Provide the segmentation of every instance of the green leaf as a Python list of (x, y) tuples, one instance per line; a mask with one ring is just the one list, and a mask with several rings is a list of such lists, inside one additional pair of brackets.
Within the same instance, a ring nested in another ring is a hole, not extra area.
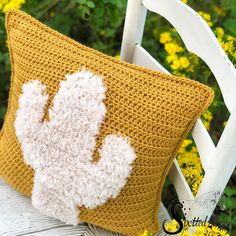
[(224, 195), (225, 194), (229, 197), (234, 196), (232, 195), (236, 195), (236, 188), (226, 187), (224, 191)]
[(7, 108), (3, 106), (4, 107), (0, 107), (0, 119), (3, 119), (6, 113), (7, 109)]
[[(105, 10), (104, 8), (97, 8), (96, 11), (95, 15), (96, 13), (96, 17), (100, 17), (104, 16)], [(104, 20), (103, 21), (104, 23)]]
[(227, 19), (223, 24), (225, 27), (226, 28), (234, 35), (236, 35), (236, 19)]
[(233, 199), (229, 199), (226, 201), (225, 202), (226, 209), (235, 209), (236, 208), (236, 204), (234, 200)]
[(115, 5), (115, 1), (113, 0), (103, 0), (104, 3), (110, 3), (114, 5)]
[(220, 213), (219, 218), (219, 219), (220, 224), (227, 224), (231, 222), (231, 217), (228, 215), (224, 213)]
[(221, 6), (225, 9), (230, 9), (232, 6), (232, 0), (221, 0)]
[[(69, 34), (71, 27), (72, 23), (73, 25), (73, 20), (70, 15), (57, 14), (54, 18), (49, 20), (50, 21), (45, 21), (45, 23), (49, 25), (49, 26), (53, 28), (58, 29), (58, 31), (59, 31), (67, 35)], [(64, 23), (67, 22), (66, 24)]]
[(231, 231), (231, 235), (236, 235), (236, 230), (232, 230), (234, 231)]
[(78, 3), (82, 4), (86, 4), (87, 0), (78, 0)]
[(89, 2), (88, 0), (87, 5), (89, 8), (94, 8), (95, 6), (94, 2), (90, 1)]
[(236, 14), (236, 0), (232, 0), (231, 12), (232, 14), (231, 15), (235, 16)]
[(105, 34), (106, 38), (112, 37), (116, 32), (115, 29), (107, 29)]
[(233, 216), (232, 219), (232, 225), (236, 225), (236, 216)]

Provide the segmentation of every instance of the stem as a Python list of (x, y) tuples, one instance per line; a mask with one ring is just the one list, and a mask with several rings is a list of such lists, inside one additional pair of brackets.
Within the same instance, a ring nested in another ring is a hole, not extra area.
[(41, 15), (43, 15), (49, 10), (57, 4), (59, 3), (59, 0), (56, 0), (54, 1), (50, 4), (44, 9), (40, 12), (38, 16), (39, 18), (43, 16)]
[[(232, 228), (232, 222), (231, 224), (232, 220), (232, 209), (230, 206), (229, 211), (230, 221), (229, 230), (231, 234)], [(231, 197), (229, 197), (230, 202), (231, 201)]]

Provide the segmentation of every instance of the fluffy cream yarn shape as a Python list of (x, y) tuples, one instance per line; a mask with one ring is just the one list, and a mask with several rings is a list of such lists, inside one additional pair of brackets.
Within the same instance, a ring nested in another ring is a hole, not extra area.
[(32, 195), (32, 202), (33, 206), (46, 215), (59, 219), (68, 224), (76, 225), (80, 222), (78, 206), (84, 206), (88, 208), (94, 208), (105, 203), (108, 199), (117, 197), (121, 190), (124, 186), (132, 170), (132, 164), (136, 157), (135, 153), (127, 137), (115, 134), (108, 135), (104, 140), (101, 149), (99, 150), (100, 158), (97, 163), (91, 163), (93, 153), (96, 143), (96, 136), (98, 135), (100, 126), (106, 114), (106, 109), (104, 103), (106, 89), (102, 78), (84, 69), (71, 75), (66, 75), (66, 79), (61, 81), (59, 89), (53, 100), (53, 106), (49, 111), (49, 121), (43, 121), (45, 111), (45, 107), (48, 101), (48, 97), (45, 86), (37, 80), (24, 84), (22, 88), (22, 93), (19, 99), (19, 108), (16, 115), (15, 124), (16, 134), (20, 143), (25, 162), (31, 166), (35, 171), (34, 183)]

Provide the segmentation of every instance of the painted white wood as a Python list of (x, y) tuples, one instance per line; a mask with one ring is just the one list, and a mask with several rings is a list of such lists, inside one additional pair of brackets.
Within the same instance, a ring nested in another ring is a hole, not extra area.
[(146, 51), (141, 45), (136, 44), (134, 48), (132, 63), (137, 65), (141, 66), (158, 71), (168, 74), (170, 74), (170, 72), (169, 72)]
[(141, 4), (141, 0), (129, 0), (128, 2), (125, 20), (124, 30), (122, 43), (121, 50), (121, 56), (120, 54), (121, 59), (128, 62), (132, 62), (133, 52), (134, 46), (141, 43), (143, 34), (144, 27), (146, 16), (147, 10)]
[[(184, 201), (188, 209), (185, 212), (188, 217), (198, 216), (203, 219), (206, 216), (210, 217), (236, 165), (236, 152), (234, 142), (236, 139), (235, 132), (236, 126), (234, 110), (236, 106), (236, 94), (234, 91), (236, 87), (236, 70), (224, 52), (213, 33), (207, 24), (199, 14), (185, 4), (178, 0), (143, 0), (141, 4), (149, 10), (158, 13), (168, 20), (176, 29), (182, 38), (188, 50), (196, 54), (205, 61), (212, 71), (221, 89), (226, 106), (232, 114), (228, 123), (217, 146), (215, 146), (200, 118), (196, 123), (192, 131), (192, 135), (198, 149), (203, 166), (205, 171), (205, 175), (196, 197), (192, 196), (176, 160), (174, 162), (169, 174), (175, 186), (179, 199)], [(123, 39), (122, 45), (127, 45), (126, 39), (129, 38), (128, 43), (133, 46), (125, 50), (123, 46), (121, 50), (122, 59), (132, 63), (169, 74), (169, 72), (148, 53), (141, 45), (141, 39), (140, 34), (137, 40), (133, 36), (130, 39), (128, 33), (131, 27), (134, 32), (139, 29), (137, 25), (132, 25), (133, 21), (131, 20), (131, 24), (125, 24)], [(135, 16), (139, 15), (136, 11), (139, 7), (140, 1), (136, 1), (130, 0), (127, 15), (131, 19)], [(140, 33), (143, 34), (143, 27)], [(141, 20), (143, 24), (144, 17)]]
[[(209, 203), (201, 206), (202, 210), (199, 210), (199, 204), (195, 204), (190, 213), (190, 218), (196, 215), (203, 219), (207, 216), (209, 218), (214, 210), (221, 195), (236, 166), (236, 106), (231, 115), (223, 132), (216, 148), (211, 154), (213, 157), (214, 161), (210, 162), (208, 170), (205, 175), (198, 191), (196, 198), (197, 199), (211, 192), (215, 194), (215, 196), (211, 197), (215, 200), (213, 202), (212, 200), (209, 208)], [(209, 200), (204, 202), (207, 202), (211, 199), (207, 199)]]
[(63, 232), (60, 234), (58, 233), (57, 235), (65, 235), (64, 232), (68, 232), (72, 235), (82, 236), (81, 229), (77, 229), (73, 226), (69, 227), (59, 221), (49, 217), (43, 215), (37, 210), (32, 207), (30, 199), (18, 193), (10, 187), (5, 184), (1, 179), (0, 182), (0, 235), (8, 236), (23, 235), (29, 235), (34, 232), (38, 232), (37, 235), (42, 235), (39, 233), (47, 232), (47, 231), (59, 229), (59, 232)]
[(215, 146), (207, 130), (204, 125), (200, 119), (198, 119), (193, 128), (192, 132), (192, 136), (198, 149), (198, 150), (201, 160), (204, 169), (207, 173), (209, 166), (209, 164), (214, 161), (215, 158), (212, 155), (212, 154), (215, 150)]
[(236, 85), (236, 71), (233, 65), (224, 52), (216, 38), (210, 28), (207, 24), (198, 13), (197, 13), (187, 5), (178, 0), (143, 0), (142, 4), (149, 10), (159, 14), (165, 18), (175, 27), (177, 31), (180, 35), (189, 51), (194, 53), (204, 60), (214, 74), (221, 89), (222, 93), (225, 103), (231, 113), (235, 106), (236, 108), (236, 95), (235, 91)]
[[(24, 196), (17, 192), (5, 183), (0, 179), (0, 235), (3, 236), (57, 236), (121, 236), (121, 234), (116, 233), (106, 230), (94, 225), (83, 223), (75, 227), (66, 225), (58, 220), (43, 215), (31, 205), (31, 201), (30, 198)], [(158, 217), (161, 223), (166, 219), (166, 220), (170, 221), (170, 217), (162, 203), (158, 212)], [(164, 236), (163, 229), (157, 236)]]

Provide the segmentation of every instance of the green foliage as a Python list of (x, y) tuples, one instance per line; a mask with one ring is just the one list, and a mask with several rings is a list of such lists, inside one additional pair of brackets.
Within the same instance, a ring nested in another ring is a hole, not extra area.
[[(233, 228), (235, 228), (236, 224), (236, 189), (231, 187), (226, 187), (222, 196), (219, 202), (219, 207), (221, 208), (221, 212), (219, 214), (218, 219), (220, 223), (225, 225), (228, 226), (229, 230), (230, 233), (231, 231), (231, 235), (235, 235), (233, 233)], [(236, 233), (235, 229), (234, 232), (235, 233)]]
[(6, 47), (6, 37), (4, 25), (4, 15), (2, 14), (0, 14), (0, 43), (1, 47), (0, 54), (0, 61), (1, 65), (0, 74), (0, 128), (3, 121), (6, 111), (7, 101), (9, 88), (10, 80), (10, 61), (7, 48)]

